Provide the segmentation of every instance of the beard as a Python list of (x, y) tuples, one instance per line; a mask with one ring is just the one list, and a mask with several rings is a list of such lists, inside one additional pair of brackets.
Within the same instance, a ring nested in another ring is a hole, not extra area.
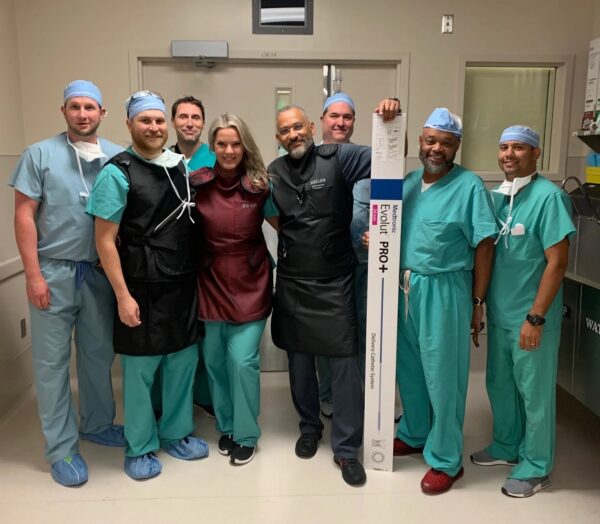
[(298, 159), (303, 157), (311, 146), (315, 143), (312, 137), (303, 140), (298, 147), (292, 148), (290, 147), (288, 151), (289, 156), (294, 159)]
[(425, 168), (426, 172), (432, 175), (438, 175), (445, 172), (450, 170), (453, 164), (456, 155), (455, 154), (450, 158), (445, 158), (443, 163), (434, 163), (423, 150), (422, 148), (419, 148), (419, 158)]

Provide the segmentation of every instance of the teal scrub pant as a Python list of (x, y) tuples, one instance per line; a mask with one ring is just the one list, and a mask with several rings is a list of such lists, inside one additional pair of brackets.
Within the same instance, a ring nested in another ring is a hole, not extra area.
[(217, 430), (223, 434), (232, 435), (235, 443), (249, 447), (255, 447), (261, 433), (257, 420), (260, 409), (260, 384), (259, 343), (267, 320), (261, 320), (240, 324), (233, 324), (225, 322), (205, 322), (205, 337), (203, 341), (204, 356), (209, 376), (209, 382), (217, 423)]
[(429, 466), (454, 477), (462, 466), (463, 428), (470, 359), (470, 327), (472, 312), (471, 290), (472, 286), (471, 272), (463, 271), (429, 275), (411, 274), (408, 302), (400, 291), (398, 313), (397, 378), (404, 412), (397, 429), (397, 437), (413, 447), (424, 447), (423, 457)]
[(524, 351), (519, 346), (520, 329), (505, 329), (490, 323), (489, 327), (486, 383), (493, 414), (493, 443), (485, 450), (493, 457), (508, 460), (518, 459), (519, 463), (511, 471), (509, 478), (522, 479), (547, 476), (551, 471), (554, 463), (556, 410), (556, 384), (558, 349), (560, 342), (560, 327), (549, 330), (543, 329), (540, 347), (534, 351)]
[(201, 340), (198, 344), (198, 363), (195, 374), (193, 393), (193, 398), (195, 403), (204, 406), (208, 406), (212, 405), (212, 400), (210, 390), (208, 373), (204, 359), (203, 352), (203, 343)]
[[(193, 399), (194, 403), (204, 406), (211, 406), (212, 404), (208, 380), (208, 374), (204, 360), (202, 346), (202, 341), (200, 341), (197, 346), (198, 354), (198, 362), (195, 374), (193, 388)], [(162, 408), (161, 404), (162, 398), (160, 380), (156, 380), (151, 391), (153, 407), (155, 411), (161, 412)]]
[(51, 464), (77, 452), (79, 437), (77, 418), (71, 396), (69, 371), (73, 330), (75, 334), (76, 360), (78, 384), (80, 431), (87, 433), (96, 433), (102, 431), (112, 424), (115, 416), (115, 406), (112, 387), (111, 368), (114, 357), (112, 342), (112, 330), (114, 315), (114, 296), (110, 285), (103, 273), (94, 269), (92, 281), (84, 280), (80, 289), (76, 288), (76, 266), (74, 262), (40, 257), (40, 268), (50, 290), (50, 307), (43, 311), (30, 305), (31, 338), (34, 378), (37, 394), (39, 416), (46, 443), (45, 458)]
[[(156, 451), (161, 447), (182, 439), (194, 431), (192, 395), (193, 379), (197, 361), (197, 343), (182, 350), (165, 355), (147, 356), (138, 356), (122, 355), (124, 418), (125, 436), (128, 443), (125, 453), (129, 457), (135, 457)], [(162, 404), (162, 416), (157, 424), (153, 411), (151, 392), (155, 378), (161, 380)]]

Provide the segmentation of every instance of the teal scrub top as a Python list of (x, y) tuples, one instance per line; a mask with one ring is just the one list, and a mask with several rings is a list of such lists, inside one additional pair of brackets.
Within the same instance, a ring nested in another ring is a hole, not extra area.
[(89, 162), (80, 157), (85, 186), (81, 180), (75, 150), (67, 141), (66, 132), (29, 146), (23, 154), (8, 185), (39, 203), (36, 219), (38, 242), (38, 254), (49, 258), (76, 261), (94, 261), (98, 259), (95, 244), (93, 219), (85, 211), (88, 198), (87, 191), (90, 191), (103, 164), (111, 157), (121, 152), (123, 148), (99, 137), (100, 148), (106, 157)]
[(215, 163), (216, 159), (215, 153), (210, 150), (207, 144), (203, 143), (200, 147), (188, 161), (187, 163), (189, 171), (194, 171), (203, 167), (213, 167)]
[[(129, 183), (126, 177), (119, 168), (111, 164), (103, 168), (97, 178), (90, 195), (87, 208), (88, 213), (114, 223), (120, 223), (124, 211), (127, 204), (127, 196), (129, 189)], [(263, 209), (263, 217), (269, 217), (278, 216), (279, 213), (272, 199), (272, 193), (271, 191)], [(128, 152), (140, 158), (131, 148), (127, 148)]]
[[(544, 251), (564, 239), (573, 235), (575, 231), (571, 216), (571, 204), (567, 195), (554, 184), (542, 176), (538, 174), (535, 179), (517, 193), (514, 197), (511, 222), (512, 232), (506, 237), (501, 237), (496, 247), (493, 271), (487, 298), (488, 307), (487, 314), (492, 323), (506, 329), (515, 329), (521, 326), (534, 301), (547, 262)], [(546, 329), (559, 327), (562, 320), (562, 289), (556, 296), (546, 314)], [(497, 217), (506, 222), (509, 206), (509, 197), (499, 193), (491, 192)]]
[(458, 271), (472, 271), (474, 263), (474, 250), (483, 239), (495, 236), (498, 232), (490, 196), (480, 178), (475, 174), (456, 164), (449, 172), (426, 190), (422, 192), (423, 167), (408, 174), (404, 181), (402, 207), (401, 269), (409, 269), (416, 274), (433, 274)]

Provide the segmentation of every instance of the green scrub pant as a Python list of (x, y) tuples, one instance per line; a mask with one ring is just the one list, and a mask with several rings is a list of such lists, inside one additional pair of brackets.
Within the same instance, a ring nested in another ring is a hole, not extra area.
[(507, 330), (490, 323), (488, 338), (488, 351), (486, 381), (487, 389), (493, 413), (493, 443), (485, 450), (493, 457), (508, 460), (518, 459), (519, 463), (511, 471), (509, 478), (522, 479), (547, 476), (551, 471), (554, 463), (556, 410), (556, 384), (558, 349), (560, 342), (560, 327), (549, 330), (543, 330), (540, 347), (534, 351), (524, 351), (519, 346), (520, 328)]
[(262, 320), (242, 324), (233, 324), (225, 322), (205, 322), (206, 333), (203, 342), (204, 356), (209, 376), (209, 382), (217, 423), (217, 430), (223, 434), (232, 435), (235, 443), (254, 448), (261, 434), (257, 421), (260, 409), (260, 384), (259, 343), (267, 320)]
[(204, 359), (202, 346), (204, 342), (200, 341), (198, 344), (198, 363), (195, 374), (193, 393), (193, 398), (195, 403), (204, 406), (208, 406), (212, 405), (212, 400), (210, 392), (209, 380), (208, 373)]
[(453, 476), (457, 474), (462, 464), (463, 438), (463, 428), (470, 359), (470, 328), (472, 308), (471, 294), (472, 277), (470, 272), (461, 271), (429, 275), (411, 274), (408, 302), (404, 292), (400, 291), (398, 313), (397, 378), (404, 412), (397, 429), (397, 437), (413, 447), (424, 447), (424, 460), (433, 468)]
[(75, 338), (79, 404), (79, 429), (87, 434), (101, 432), (113, 423), (115, 412), (111, 374), (111, 367), (114, 357), (112, 342), (112, 330), (114, 315), (114, 296), (110, 285), (103, 273), (94, 269), (92, 281), (84, 280), (80, 289), (76, 288), (76, 266), (74, 262), (40, 257), (40, 267), (50, 289), (51, 301), (49, 309), (41, 310), (30, 305), (32, 356), (39, 415), (46, 443), (45, 458), (50, 464), (78, 452), (79, 433), (76, 414), (72, 401), (69, 371), (71, 356), (71, 340), (74, 330)]
[[(212, 404), (208, 380), (208, 374), (203, 356), (202, 341), (200, 341), (197, 346), (198, 354), (198, 362), (195, 374), (193, 388), (193, 402), (202, 406), (211, 406)], [(160, 380), (156, 380), (153, 386), (151, 394), (152, 396), (152, 402), (154, 410), (159, 412), (162, 411), (161, 401), (162, 397), (160, 382)]]
[[(191, 434), (194, 430), (192, 395), (193, 379), (197, 361), (197, 343), (184, 349), (170, 354), (153, 356), (136, 356), (122, 355), (124, 417), (125, 435), (128, 443), (125, 454), (129, 457), (137, 457), (153, 451), (157, 451), (160, 447), (179, 440)], [(162, 415), (158, 423), (154, 416), (151, 398), (151, 390), (158, 371), (162, 386)]]

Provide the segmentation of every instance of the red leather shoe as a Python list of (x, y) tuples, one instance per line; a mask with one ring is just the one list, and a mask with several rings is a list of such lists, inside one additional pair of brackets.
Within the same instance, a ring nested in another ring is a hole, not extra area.
[(464, 468), (461, 467), (458, 473), (453, 477), (444, 472), (436, 470), (432, 468), (426, 473), (421, 482), (421, 488), (424, 493), (432, 495), (435, 495), (443, 493), (449, 490), (455, 482), (463, 476), (464, 472)]
[(394, 438), (394, 456), (403, 456), (413, 454), (421, 454), (424, 448), (415, 448), (410, 446), (399, 438)]

